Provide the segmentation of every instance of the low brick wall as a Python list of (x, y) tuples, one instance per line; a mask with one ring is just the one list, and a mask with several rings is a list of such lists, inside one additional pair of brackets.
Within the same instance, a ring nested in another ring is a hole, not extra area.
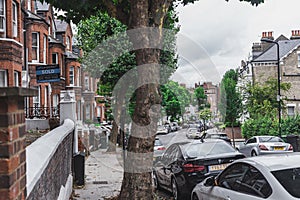
[[(241, 132), (241, 128), (239, 127), (233, 127), (234, 137), (236, 139), (241, 139), (243, 138)], [(232, 128), (230, 127), (226, 127), (225, 130), (225, 132), (229, 138), (233, 139), (232, 130)]]
[(72, 168), (73, 146), (73, 139), (74, 123), (70, 120), (65, 120), (64, 124), (48, 133), (30, 145), (26, 149), (26, 154), (27, 158), (26, 162), (27, 166), (27, 200), (54, 199), (67, 199), (70, 197), (72, 190)]

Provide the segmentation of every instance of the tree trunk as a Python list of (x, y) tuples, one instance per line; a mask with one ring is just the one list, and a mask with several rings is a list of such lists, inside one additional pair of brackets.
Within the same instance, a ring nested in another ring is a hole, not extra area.
[[(124, 175), (119, 199), (141, 200), (142, 199), (148, 200), (153, 199), (152, 176), (153, 156), (154, 142), (160, 110), (160, 106), (154, 106), (161, 103), (161, 97), (158, 89), (160, 81), (160, 68), (159, 64), (160, 50), (160, 46), (162, 39), (162, 28), (163, 20), (168, 10), (170, 2), (155, 0), (150, 1), (144, 0), (132, 0), (130, 3), (131, 7), (129, 29), (139, 33), (130, 38), (135, 50), (138, 78), (138, 86), (136, 89), (136, 105), (132, 120), (131, 134), (129, 138), (127, 152), (124, 164)], [(151, 27), (159, 28), (154, 33), (146, 29)], [(152, 47), (157, 45), (157, 49)]]
[[(107, 152), (114, 152), (116, 151), (116, 147), (117, 139), (119, 132), (120, 119), (122, 110), (122, 106), (125, 101), (125, 98), (127, 89), (125, 84), (121, 84), (121, 89), (116, 89), (117, 93), (115, 96), (119, 99), (118, 102), (124, 102), (122, 103), (117, 103), (112, 107), (115, 109), (113, 113), (114, 117), (111, 134), (109, 142), (109, 146), (107, 150)], [(121, 142), (120, 142), (122, 145), (122, 137), (120, 137)]]
[(118, 126), (116, 122), (116, 120), (113, 120), (111, 133), (110, 136), (108, 147), (107, 152), (115, 152), (116, 150), (117, 137), (118, 133)]

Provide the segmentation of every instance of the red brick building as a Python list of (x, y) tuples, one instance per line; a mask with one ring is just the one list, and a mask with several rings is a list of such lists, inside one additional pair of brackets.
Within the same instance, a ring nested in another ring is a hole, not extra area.
[(11, 87), (15, 86), (17, 87), (21, 85), (22, 61), (23, 46), (23, 42), (21, 12), (21, 7), (20, 0), (0, 0), (0, 61), (0, 87)]

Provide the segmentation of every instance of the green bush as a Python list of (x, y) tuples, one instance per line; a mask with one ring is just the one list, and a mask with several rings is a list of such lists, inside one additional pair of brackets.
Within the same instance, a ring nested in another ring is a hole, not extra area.
[[(241, 128), (243, 137), (245, 138), (249, 138), (256, 135), (271, 135), (278, 136), (279, 134), (278, 121), (279, 120), (268, 117), (260, 117), (257, 119), (250, 119), (245, 122), (244, 123)], [(300, 116), (296, 115), (295, 117), (291, 117), (283, 118), (281, 122), (281, 135), (285, 135), (294, 134), (299, 135), (300, 133)]]

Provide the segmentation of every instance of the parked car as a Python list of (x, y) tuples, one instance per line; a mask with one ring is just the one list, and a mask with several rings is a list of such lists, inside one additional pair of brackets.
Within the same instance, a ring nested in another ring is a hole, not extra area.
[(209, 139), (207, 138), (216, 139), (221, 139), (229, 143), (230, 144), (231, 144), (231, 140), (227, 135), (226, 133), (218, 132), (213, 132), (211, 133), (206, 133), (204, 137), (204, 138)]
[(300, 182), (300, 154), (295, 152), (296, 153), (284, 154), (269, 155), (247, 158), (238, 160), (231, 164), (216, 177), (208, 177), (202, 182), (196, 185), (192, 192), (191, 197), (192, 200), (218, 200), (216, 199), (247, 200), (295, 200), (300, 198), (300, 192), (299, 188)]
[(174, 131), (178, 131), (179, 130), (179, 126), (177, 122), (172, 122), (171, 125), (171, 130)]
[(154, 158), (155, 158), (162, 155), (166, 149), (164, 145), (162, 144), (161, 140), (157, 137), (155, 138), (154, 149)]
[(281, 138), (274, 136), (254, 136), (249, 139), (243, 144), (241, 144), (238, 148), (239, 151), (247, 156), (254, 156), (266, 154), (283, 153), (289, 152), (293, 152), (293, 147), (290, 143), (285, 143)]
[(190, 139), (197, 139), (201, 138), (202, 135), (198, 128), (189, 128), (186, 133), (186, 137)]
[(157, 159), (157, 163), (154, 163), (153, 172), (153, 183), (156, 188), (163, 188), (172, 192), (175, 200), (180, 199), (186, 199), (190, 194), (194, 186), (205, 178), (212, 175), (216, 175), (228, 165), (228, 164), (237, 159), (244, 158), (245, 156), (237, 151), (225, 141), (217, 139), (209, 139), (205, 140), (193, 140), (185, 142), (171, 144), (161, 157)]
[(169, 132), (168, 128), (164, 125), (161, 125), (157, 127), (157, 131), (156, 134), (168, 134)]

